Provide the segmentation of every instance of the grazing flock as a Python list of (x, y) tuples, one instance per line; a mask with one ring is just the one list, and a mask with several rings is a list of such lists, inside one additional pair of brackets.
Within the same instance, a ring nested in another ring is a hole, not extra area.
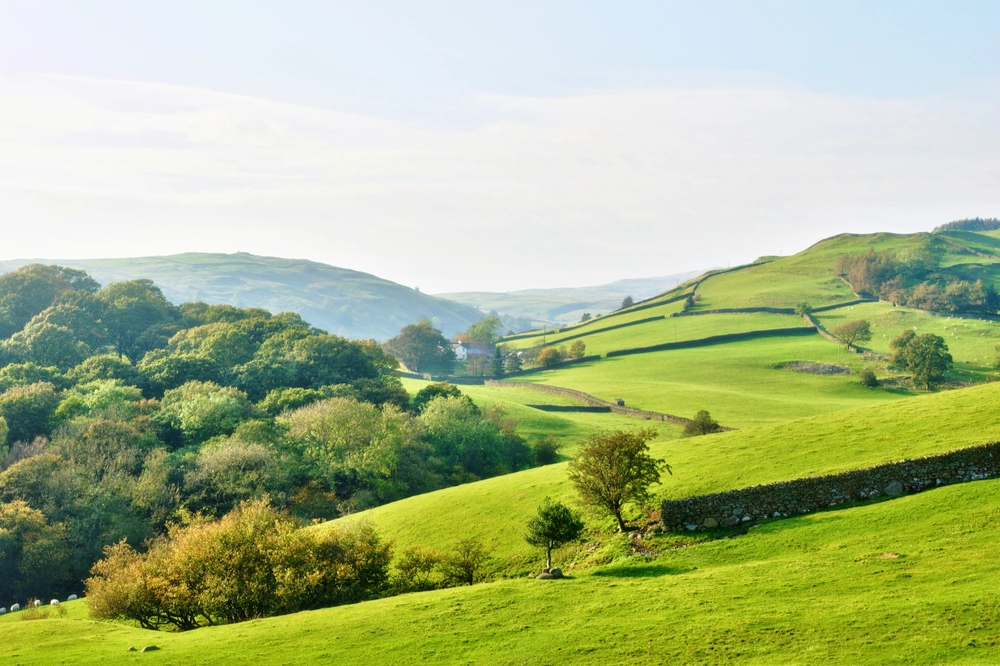
[[(11, 605), (9, 610), (5, 607), (0, 607), (0, 616), (7, 614), (9, 612), (14, 613), (21, 610), (21, 606), (18, 602)], [(28, 602), (36, 608), (42, 606), (41, 600), (35, 599)], [(61, 602), (57, 599), (51, 599), (49, 606), (58, 607)], [(78, 598), (77, 594), (72, 594), (67, 599), (67, 601), (72, 601)]]

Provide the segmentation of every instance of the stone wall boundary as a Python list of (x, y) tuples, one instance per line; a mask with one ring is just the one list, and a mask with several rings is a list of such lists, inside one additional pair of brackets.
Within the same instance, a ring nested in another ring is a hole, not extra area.
[(605, 354), (606, 358), (642, 353), (707, 346), (729, 342), (767, 337), (780, 337), (815, 334), (818, 330), (814, 327), (789, 327), (791, 328), (772, 329), (726, 334), (691, 340), (658, 344), (651, 346), (611, 351)]
[(667, 531), (697, 531), (719, 527), (732, 527), (765, 519), (799, 515), (847, 504), (887, 496), (892, 497), (920, 492), (931, 488), (1000, 476), (1000, 442), (992, 442), (912, 459), (906, 459), (843, 472), (760, 485), (674, 500), (663, 500), (661, 507), (661, 522)]

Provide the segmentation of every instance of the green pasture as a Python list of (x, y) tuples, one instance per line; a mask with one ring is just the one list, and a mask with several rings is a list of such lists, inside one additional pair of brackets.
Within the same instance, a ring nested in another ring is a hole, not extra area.
[[(814, 475), (827, 474), (910, 457), (915, 457), (1000, 439), (1000, 385), (982, 385), (977, 387), (928, 395), (897, 402), (832, 413), (771, 426), (686, 439), (656, 439), (651, 445), (652, 453), (672, 464), (672, 474), (663, 474), (662, 485), (654, 488), (660, 498), (677, 498)], [(565, 462), (409, 498), (363, 512), (344, 520), (369, 519), (394, 538), (398, 550), (417, 545), (445, 550), (458, 540), (457, 534), (480, 537), (496, 556), (495, 571), (510, 575), (524, 573), (537, 565), (537, 554), (521, 539), (525, 523), (547, 496), (573, 504), (577, 498), (566, 476)], [(587, 547), (567, 550), (565, 562), (576, 560), (581, 567), (608, 556), (606, 547), (590, 552)], [(610, 529), (610, 523), (592, 517), (591, 527)], [(618, 427), (641, 427), (647, 424), (637, 420)]]
[(955, 362), (983, 369), (991, 368), (997, 355), (996, 346), (1000, 341), (1000, 322), (975, 315), (949, 315), (938, 316), (881, 302), (861, 304), (815, 314), (815, 318), (829, 330), (847, 321), (863, 319), (871, 323), (873, 338), (864, 347), (883, 354), (890, 353), (889, 342), (906, 329), (913, 330), (916, 334), (931, 333), (944, 337)]
[(639, 310), (630, 310), (619, 313), (611, 313), (601, 317), (596, 317), (586, 322), (562, 328), (567, 329), (562, 332), (557, 332), (557, 328), (547, 329), (544, 333), (540, 330), (526, 335), (516, 336), (503, 340), (503, 344), (515, 349), (525, 349), (546, 343), (556, 342), (565, 337), (593, 331), (610, 326), (636, 321), (651, 317), (663, 315), (669, 318), (671, 314), (682, 311), (684, 300)]
[(629, 406), (691, 418), (699, 410), (707, 410), (723, 425), (742, 428), (875, 403), (892, 401), (911, 394), (906, 392), (867, 389), (859, 385), (857, 375), (815, 375), (774, 368), (773, 364), (796, 360), (853, 366), (859, 371), (862, 361), (857, 355), (847, 353), (818, 335), (767, 338), (685, 349), (672, 350), (609, 358), (525, 376), (523, 381), (547, 384), (580, 390), (605, 400), (624, 399)]
[[(468, 587), (399, 596), (365, 603), (176, 634), (159, 633), (73, 617), (26, 622), (10, 617), (1, 620), (0, 661), (19, 664), (79, 663), (236, 664), (364, 663), (379, 664), (441, 663), (484, 664), (733, 663), (855, 663), (859, 664), (994, 663), (1000, 660), (996, 619), (1000, 611), (1000, 559), (995, 557), (996, 526), (1000, 517), (1000, 481), (992, 480), (942, 488), (894, 500), (773, 522), (753, 528), (747, 535), (665, 552), (656, 559), (629, 558), (558, 581), (515, 579)], [(162, 649), (148, 653), (127, 651), (153, 643)]]
[[(800, 327), (806, 325), (799, 316), (761, 313), (740, 313), (711, 315), (671, 317), (627, 327), (580, 337), (586, 346), (586, 355), (604, 354), (610, 351), (649, 346), (670, 342), (693, 340), (719, 335), (759, 330)], [(560, 343), (558, 337), (554, 337), (551, 346), (571, 346), (576, 340)]]
[[(524, 406), (528, 404), (577, 405), (582, 404), (568, 398), (523, 388), (506, 388), (471, 385), (458, 385), (459, 389), (482, 408), (490, 408), (499, 402), (503, 404), (510, 416), (517, 420), (517, 433), (529, 440), (539, 436), (555, 435), (562, 447), (560, 453), (565, 456), (572, 455), (580, 442), (597, 429), (613, 429), (641, 425), (647, 423), (630, 417), (609, 413), (559, 412), (547, 412)], [(678, 438), (683, 430), (682, 426), (667, 422), (654, 422), (654, 426), (662, 439)], [(429, 383), (421, 380), (404, 379), (404, 386), (413, 395)]]

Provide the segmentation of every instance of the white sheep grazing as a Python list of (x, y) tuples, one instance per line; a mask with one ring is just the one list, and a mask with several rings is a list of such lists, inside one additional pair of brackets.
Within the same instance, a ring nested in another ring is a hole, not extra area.
[(0, 616), (1, 616), (7, 613), (7, 611), (6, 607), (0, 607)]
[(11, 612), (17, 612), (20, 610), (20, 606), (18, 603), (14, 603), (11, 607)]
[(34, 599), (34, 607), (40, 607), (42, 603), (40, 600), (36, 599), (35, 601)]
[(59, 600), (57, 599), (52, 599), (50, 602), (50, 606), (59, 606), (60, 604)]
[(67, 601), (71, 601), (79, 599), (77, 598), (79, 597), (75, 594), (72, 594), (68, 597)]

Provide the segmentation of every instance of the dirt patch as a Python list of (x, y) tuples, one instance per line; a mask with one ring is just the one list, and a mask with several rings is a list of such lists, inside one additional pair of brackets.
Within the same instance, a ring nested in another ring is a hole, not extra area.
[(802, 361), (791, 361), (777, 364), (773, 367), (780, 369), (785, 369), (803, 373), (826, 375), (842, 375), (851, 374), (850, 368), (836, 365)]

